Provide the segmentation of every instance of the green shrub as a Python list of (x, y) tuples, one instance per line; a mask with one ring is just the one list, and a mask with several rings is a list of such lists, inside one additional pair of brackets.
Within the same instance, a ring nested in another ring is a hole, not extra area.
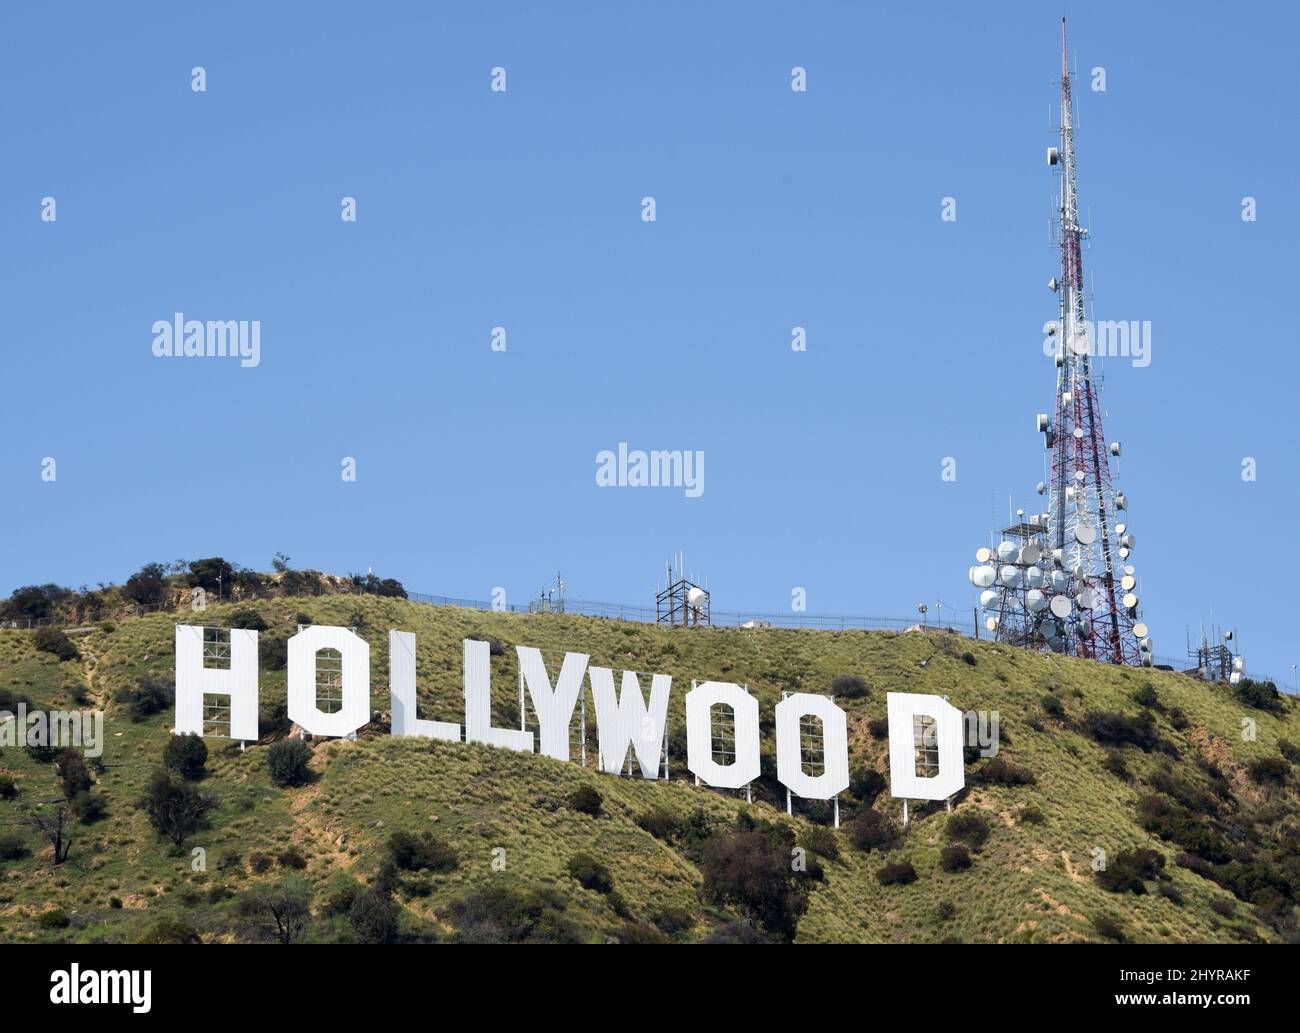
[(600, 816), (602, 809), (602, 797), (598, 790), (588, 784), (581, 784), (570, 793), (568, 799), (568, 805), (572, 810), (595, 817)]
[(1045, 824), (1046, 819), (1041, 809), (1033, 805), (1027, 805), (1020, 808), (1017, 815), (1019, 822), (1024, 824), (1039, 825)]
[(1064, 705), (1061, 699), (1056, 696), (1048, 693), (1041, 698), (1041, 706), (1044, 713), (1055, 719), (1062, 720), (1066, 718), (1066, 713)]
[(1129, 851), (1122, 851), (1115, 855), (1104, 869), (1095, 873), (1097, 881), (1103, 888), (1111, 892), (1131, 892), (1138, 895), (1146, 894), (1145, 883), (1159, 878), (1165, 866), (1165, 857), (1157, 851), (1149, 849), (1136, 849)]
[(1036, 776), (1025, 767), (1017, 765), (1001, 756), (996, 756), (985, 764), (979, 773), (980, 780), (986, 784), (1013, 787), (1037, 784)]
[(869, 734), (876, 740), (883, 740), (888, 738), (889, 732), (889, 723), (886, 717), (868, 719), (867, 725)]
[(60, 661), (67, 661), (74, 660), (79, 658), (78, 650), (70, 638), (61, 630), (49, 627), (39, 627), (35, 633), (33, 643), (37, 650), (55, 655)]
[(10, 800), (15, 798), (18, 794), (18, 788), (16, 783), (12, 777), (8, 776), (0, 775), (0, 800)]
[(677, 817), (666, 808), (660, 805), (656, 805), (637, 819), (637, 824), (644, 830), (656, 838), (667, 841), (679, 832), (679, 823)]
[(969, 666), (976, 666), (977, 660), (973, 653), (969, 651), (962, 653), (961, 660)]
[(940, 853), (940, 866), (945, 872), (954, 873), (970, 868), (972, 864), (972, 860), (968, 848), (963, 844), (957, 842), (943, 848)]
[(1084, 720), (1084, 730), (1099, 744), (1109, 746), (1133, 745), (1144, 751), (1149, 752), (1161, 744), (1154, 718), (1149, 710), (1143, 710), (1139, 715), (1132, 717), (1119, 713), (1102, 711), (1089, 713)]
[(358, 892), (347, 913), (347, 919), (359, 940), (364, 943), (391, 943), (395, 940), (402, 913), (402, 906), (388, 895), (372, 888)]
[(133, 686), (118, 690), (114, 695), (114, 701), (125, 709), (132, 720), (138, 722), (171, 708), (174, 703), (174, 682), (166, 678), (150, 674), (143, 677)]
[(1272, 756), (1266, 756), (1253, 761), (1247, 766), (1248, 773), (1252, 780), (1261, 785), (1265, 784), (1280, 785), (1285, 784), (1289, 774), (1290, 766), (1282, 757)]
[(838, 859), (840, 855), (839, 839), (832, 829), (819, 825), (812, 825), (801, 830), (798, 836), (798, 843), (814, 853), (830, 860)]
[(986, 842), (990, 833), (990, 827), (986, 819), (978, 813), (967, 811), (959, 811), (948, 818), (944, 831), (945, 837), (951, 841), (965, 843), (968, 847), (979, 848)]
[(1125, 759), (1120, 750), (1112, 749), (1107, 752), (1102, 764), (1103, 769), (1107, 770), (1123, 781), (1128, 781), (1132, 778)]
[(893, 885), (906, 885), (916, 881), (918, 875), (910, 861), (890, 862), (876, 872), (876, 877), (879, 883), (884, 886)]
[(680, 932), (689, 931), (695, 924), (695, 918), (692, 912), (683, 908), (666, 908), (654, 915), (653, 920), (654, 924), (659, 931), (670, 936)]
[(263, 874), (271, 868), (274, 862), (272, 856), (259, 851), (249, 854), (249, 868), (255, 874)]
[(882, 774), (873, 768), (859, 767), (853, 771), (850, 782), (849, 791), (851, 795), (868, 807), (872, 806), (881, 793), (885, 790), (887, 784)]
[(152, 945), (167, 944), (194, 944), (203, 943), (200, 935), (193, 926), (178, 918), (170, 917), (161, 917), (155, 921), (143, 935), (139, 942)]
[(1247, 678), (1243, 678), (1236, 686), (1235, 694), (1237, 699), (1245, 705), (1257, 709), (1275, 712), (1281, 712), (1283, 708), (1282, 699), (1274, 683), (1270, 681), (1262, 682)]
[(298, 848), (293, 845), (280, 852), (277, 859), (280, 866), (287, 869), (300, 870), (307, 868), (307, 860)]
[(93, 784), (84, 760), (80, 752), (71, 748), (60, 751), (55, 760), (55, 769), (65, 799), (70, 799), (79, 793), (88, 791)]
[(451, 903), (449, 911), (456, 929), (455, 938), (458, 943), (580, 943), (584, 937), (565, 914), (566, 906), (561, 896), (550, 888), (517, 890), (499, 883), (476, 891)]
[(831, 683), (831, 693), (834, 697), (846, 699), (858, 699), (865, 698), (869, 693), (869, 688), (865, 679), (858, 675), (846, 674), (834, 676)]
[(18, 860), (26, 856), (29, 851), (23, 839), (15, 834), (0, 834), (0, 861), (9, 861)]
[(71, 922), (64, 910), (56, 907), (43, 912), (38, 916), (37, 923), (42, 929), (64, 929), (70, 926)]
[(268, 626), (266, 622), (259, 613), (251, 609), (241, 609), (231, 614), (227, 622), (230, 628), (236, 629), (251, 630), (262, 632), (267, 630)]
[(88, 791), (83, 791), (74, 795), (69, 801), (69, 808), (82, 824), (89, 825), (105, 817), (108, 811), (106, 798), (101, 794)]
[(1146, 682), (1139, 689), (1134, 692), (1133, 696), (1134, 702), (1143, 707), (1153, 709), (1159, 709), (1159, 700), (1157, 691), (1154, 686), (1150, 682)]
[(613, 888), (613, 878), (608, 868), (596, 858), (584, 851), (572, 856), (567, 867), (568, 873), (585, 888), (602, 893), (609, 893)]
[(164, 751), (163, 762), (165, 767), (190, 780), (198, 779), (203, 773), (208, 755), (208, 749), (202, 737), (191, 733), (171, 736)]
[(1118, 942), (1124, 942), (1125, 937), (1121, 923), (1111, 915), (1102, 914), (1093, 918), (1092, 923), (1095, 929), (1103, 938)]
[(848, 831), (850, 840), (854, 846), (866, 853), (874, 849), (884, 849), (895, 843), (898, 838), (897, 830), (892, 820), (882, 812), (869, 808), (860, 812), (851, 823)]
[(957, 910), (954, 904), (946, 900), (942, 900), (937, 906), (937, 915), (940, 921), (948, 921), (954, 918), (957, 914)]
[(272, 782), (279, 787), (295, 787), (304, 785), (311, 779), (309, 763), (313, 755), (311, 748), (304, 740), (294, 738), (280, 741), (271, 746), (267, 752), (267, 766)]
[(711, 837), (705, 845), (700, 865), (703, 882), (700, 892), (706, 902), (730, 908), (767, 933), (786, 941), (794, 939), (798, 921), (808, 906), (807, 885), (809, 880), (792, 869), (791, 857), (792, 842), (787, 838), (789, 830), (781, 827), (756, 823), (753, 828), (743, 828)]
[(458, 867), (459, 859), (455, 849), (428, 831), (418, 834), (403, 830), (397, 830), (390, 835), (387, 846), (388, 855), (397, 869), (405, 871), (415, 871), (428, 870), (438, 872), (451, 871)]

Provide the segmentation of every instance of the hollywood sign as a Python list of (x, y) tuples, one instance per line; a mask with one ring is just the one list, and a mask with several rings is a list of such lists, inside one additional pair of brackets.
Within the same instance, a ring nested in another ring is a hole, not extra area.
[[(489, 643), (466, 638), (463, 643), (464, 724), (423, 719), (417, 715), (415, 634), (394, 630), (388, 633), (392, 735), (452, 742), (481, 743), (570, 761), (570, 731), (584, 681), (588, 684), (596, 715), (600, 769), (612, 774), (623, 773), (631, 749), (644, 779), (658, 779), (664, 757), (671, 675), (651, 674), (648, 703), (637, 672), (623, 670), (617, 692), (613, 669), (590, 665), (586, 654), (567, 651), (554, 681), (538, 648), (516, 646), (522, 678), (537, 719), (538, 730), (499, 727), (492, 723)], [(341, 738), (351, 735), (370, 721), (370, 645), (349, 628), (316, 625), (305, 627), (288, 640), (288, 718), (310, 735)], [(944, 699), (931, 694), (887, 693), (891, 796), (905, 799), (936, 800), (948, 798), (964, 786), (963, 714)], [(759, 702), (737, 683), (706, 680), (686, 693), (687, 767), (700, 783), (717, 788), (742, 789), (760, 775)], [(229, 697), (230, 737), (241, 741), (259, 739), (258, 632), (231, 628), (229, 669), (205, 668), (203, 626), (175, 626), (176, 734), (204, 734), (204, 696)], [(777, 778), (795, 797), (830, 800), (850, 785), (846, 713), (825, 695), (792, 692), (775, 706)], [(320, 710), (316, 688), (317, 654), (327, 648), (341, 655), (342, 706), (334, 713)], [(805, 771), (800, 745), (800, 722), (809, 717), (819, 720), (824, 757), (820, 774)], [(712, 750), (714, 711), (721, 706), (731, 711), (735, 756), (726, 764), (717, 762)], [(916, 774), (916, 731), (928, 722), (933, 734), (925, 739), (937, 752), (937, 773)]]

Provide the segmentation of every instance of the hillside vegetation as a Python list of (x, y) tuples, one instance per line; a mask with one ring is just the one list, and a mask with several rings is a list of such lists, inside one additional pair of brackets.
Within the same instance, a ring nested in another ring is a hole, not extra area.
[[(260, 635), (262, 742), (248, 747), (209, 738), (205, 763), (170, 779), (207, 800), (210, 810), (178, 844), (158, 834), (145, 802), (170, 742), (173, 623), (200, 615), (160, 613), (109, 621), (72, 633), (0, 630), (0, 708), (104, 709), (106, 748), (82, 777), (47, 751), (0, 747), (0, 939), (7, 941), (445, 940), (1011, 942), (1296, 940), (1295, 900), (1300, 889), (1299, 718), (1294, 702), (1158, 671), (1118, 669), (934, 633), (666, 628), (570, 616), (487, 613), (368, 595), (329, 595), (212, 605), (200, 622), (265, 625)], [(491, 639), (495, 723), (518, 722), (518, 645), (589, 653), (591, 664), (672, 674), (670, 784), (596, 772), (594, 709), (588, 700), (588, 766), (482, 746), (396, 739), (388, 735), (388, 629), (416, 632), (421, 717), (461, 722), (461, 639)], [(310, 741), (307, 778), (273, 783), (267, 756), (286, 735), (284, 641), (306, 622), (355, 626), (371, 645), (373, 722), (353, 741)], [(997, 712), (1002, 738), (996, 758), (967, 750), (967, 787), (952, 805), (915, 805), (909, 829), (901, 829), (901, 804), (881, 790), (888, 767), (883, 721), (888, 690), (941, 694), (963, 711)], [(799, 800), (788, 818), (772, 757), (772, 711), (783, 690), (829, 693), (836, 678), (836, 698), (849, 714), (853, 788), (841, 800), (842, 829), (830, 829), (830, 807)], [(744, 682), (762, 705), (764, 766), (752, 806), (739, 794), (696, 787), (686, 772), (683, 700), (693, 678)], [(64, 862), (45, 835), (67, 798)]]

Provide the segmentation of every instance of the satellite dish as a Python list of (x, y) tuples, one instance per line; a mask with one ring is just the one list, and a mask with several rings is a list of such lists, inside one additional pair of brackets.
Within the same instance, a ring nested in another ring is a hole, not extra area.
[(1072, 605), (1069, 598), (1064, 595), (1057, 595), (1052, 597), (1050, 607), (1052, 614), (1058, 618), (1063, 619), (1068, 618), (1072, 610)]
[(1086, 328), (1077, 328), (1071, 343), (1071, 350), (1078, 356), (1082, 356), (1090, 353), (1090, 343)]
[(1127, 498), (1122, 491), (1115, 496), (1115, 503), (1117, 510), (1125, 510), (1127, 506)]
[(1009, 587), (1018, 587), (1021, 579), (1021, 572), (1019, 568), (1009, 564), (1003, 566), (999, 572), (999, 576), (1003, 584)]
[(1036, 486), (1036, 493), (1040, 495), (1044, 494), (1046, 489), (1046, 485), (1042, 482), (1038, 482)]
[(1028, 588), (1039, 589), (1044, 588), (1047, 582), (1047, 575), (1039, 566), (1031, 566), (1026, 570), (1025, 577), (1025, 582)]
[(1118, 551), (1121, 559), (1125, 559), (1128, 557), (1130, 550), (1125, 547), (1121, 547)]
[(986, 629), (990, 632), (994, 632), (998, 625), (998, 621), (996, 617), (991, 616), (986, 619), (985, 624)]
[(1081, 440), (1084, 436), (1084, 430), (1080, 427), (1076, 427), (1073, 431), (1073, 437), (1078, 440)]
[(1234, 632), (1230, 630), (1223, 634), (1225, 641), (1231, 641), (1234, 636)]
[(1062, 393), (1061, 399), (1063, 403), (1067, 405), (1071, 403), (1072, 399), (1072, 395), (1070, 391), (1066, 391)]
[(976, 555), (977, 563), (984, 564), (988, 563), (992, 556), (992, 550), (982, 547), (977, 550)]
[(1040, 612), (1048, 606), (1048, 601), (1044, 593), (1036, 589), (1028, 591), (1025, 602), (1025, 608), (1034, 613)]
[(1116, 441), (1111, 443), (1110, 448), (1110, 452), (1112, 456), (1119, 457), (1121, 454), (1121, 447), (1120, 442)]
[(1091, 636), (1093, 629), (1092, 621), (1087, 618), (1081, 618), (1077, 625), (1076, 631), (1080, 638), (1085, 638)]
[(1076, 598), (1078, 605), (1081, 609), (1088, 610), (1093, 609), (1096, 604), (1096, 597), (1094, 592), (1090, 589), (1086, 588), (1079, 592)]
[(1020, 549), (1019, 557), (1021, 563), (1030, 565), (1037, 564), (1041, 557), (1041, 548), (1035, 543), (1029, 542)]
[(1131, 610), (1137, 607), (1139, 600), (1137, 595), (1132, 592), (1128, 592), (1123, 596), (1122, 603), (1125, 608)]
[(974, 566), (970, 568), (969, 576), (972, 582), (976, 587), (983, 588), (991, 588), (997, 578), (997, 573), (994, 566), (985, 564), (987, 565)]
[(687, 604), (695, 611), (700, 611), (706, 601), (707, 595), (701, 588), (692, 586), (687, 593)]
[(989, 609), (996, 601), (998, 597), (998, 593), (991, 589), (987, 589), (980, 593), (979, 599), (981, 608)]
[(997, 548), (997, 554), (1000, 561), (1004, 563), (1013, 563), (1019, 550), (1018, 546), (1013, 541), (1001, 541)]
[[(1049, 280), (1048, 286), (1051, 291), (1056, 292), (1059, 288), (1059, 283), (1055, 277), (1054, 277)], [(1053, 164), (1055, 163), (1052, 159), (1050, 151), (1055, 149), (1049, 149), (1049, 163)]]
[(1135, 567), (1132, 565), (1127, 565), (1123, 567), (1124, 574), (1129, 575), (1135, 574)]
[(1036, 418), (1037, 424), (1037, 431), (1042, 432), (1047, 430), (1050, 425), (1050, 420), (1048, 414), (1044, 413), (1039, 413)]
[(1125, 574), (1121, 579), (1121, 588), (1125, 591), (1130, 591), (1134, 589), (1136, 584), (1136, 578), (1130, 574)]
[(1097, 531), (1096, 527), (1090, 524), (1078, 523), (1074, 529), (1074, 538), (1081, 544), (1086, 546), (1095, 543), (1097, 536)]
[(1116, 525), (1116, 532), (1121, 535), (1125, 533), (1127, 527), (1125, 523), (1121, 522)]
[(1133, 626), (1133, 632), (1136, 637), (1140, 639), (1148, 638), (1149, 630), (1145, 623), (1138, 623)]
[(1080, 482), (1084, 481), (1086, 475), (1083, 470), (1076, 470), (1075, 475), (1074, 473), (1075, 480)]
[(1064, 571), (1058, 570), (1052, 573), (1051, 578), (1051, 583), (1053, 591), (1057, 593), (1065, 593), (1068, 587), (1068, 578)]
[(1139, 640), (1139, 649), (1145, 652), (1152, 652), (1152, 641), (1150, 637), (1144, 637)]
[(1234, 670), (1231, 674), (1229, 679), (1230, 683), (1235, 685), (1239, 683), (1241, 679), (1241, 673)]
[[(1049, 147), (1047, 150), (1047, 162), (1049, 166), (1054, 166), (1060, 163), (1060, 153), (1057, 147)], [(1054, 285), (1056, 284), (1055, 278), (1050, 282)], [(1051, 288), (1055, 290), (1055, 285)]]
[(1232, 666), (1235, 671), (1241, 672), (1245, 670), (1245, 663), (1244, 658), (1240, 656), (1237, 656), (1233, 658)]
[(1131, 533), (1127, 533), (1120, 537), (1120, 545), (1130, 550), (1135, 547), (1135, 538)]

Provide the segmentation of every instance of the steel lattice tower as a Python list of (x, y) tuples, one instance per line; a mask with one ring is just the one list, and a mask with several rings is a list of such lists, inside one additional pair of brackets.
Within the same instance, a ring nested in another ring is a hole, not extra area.
[(1050, 284), (1059, 294), (1059, 321), (1055, 329), (1057, 382), (1054, 413), (1038, 415), (1038, 427), (1050, 456), (1050, 478), (1038, 491), (1047, 495), (1048, 509), (1002, 530), (1002, 541), (992, 550), (980, 550), (970, 578), (983, 591), (980, 604), (990, 616), (986, 623), (999, 640), (1120, 664), (1151, 664), (1151, 641), (1139, 620), (1133, 568), (1126, 563), (1135, 541), (1120, 517), (1128, 502), (1112, 485), (1111, 457), (1120, 455), (1118, 443), (1108, 449), (1098, 399), (1098, 377), (1093, 368), (1097, 339), (1088, 320), (1082, 266), (1084, 228), (1080, 225), (1073, 111), (1063, 18), (1059, 148), (1048, 149), (1048, 164), (1061, 169), (1061, 187), (1056, 227), (1061, 263), (1060, 279)]

